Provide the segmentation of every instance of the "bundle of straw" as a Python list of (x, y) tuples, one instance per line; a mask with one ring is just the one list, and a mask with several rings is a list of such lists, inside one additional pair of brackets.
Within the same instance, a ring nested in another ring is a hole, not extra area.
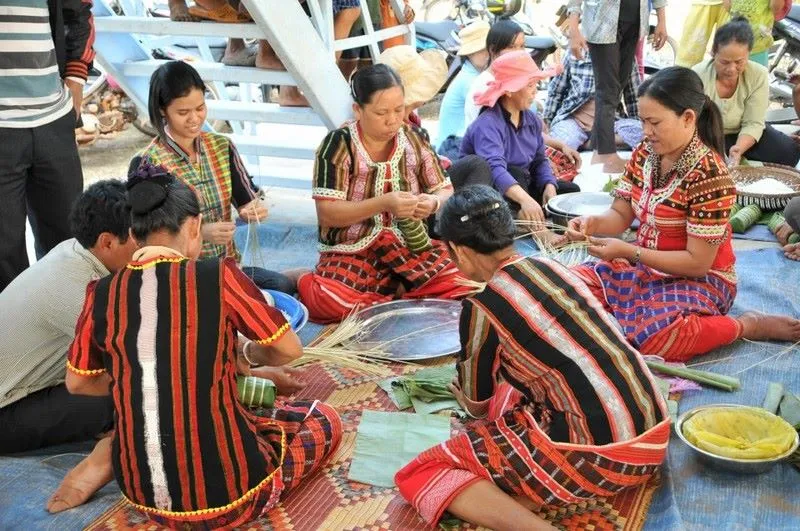
[(556, 235), (548, 231), (533, 233), (532, 236), (539, 250), (538, 256), (556, 261), (567, 267), (571, 267), (582, 264), (591, 258), (587, 250), (589, 243), (587, 240), (569, 242), (565, 237)]
[(376, 344), (365, 350), (355, 350), (344, 345), (355, 340), (363, 331), (363, 323), (353, 313), (344, 319), (336, 328), (309, 347), (305, 347), (303, 356), (290, 364), (292, 366), (300, 366), (315, 362), (321, 362), (378, 376), (386, 376), (390, 371), (388, 367), (390, 363), (398, 361), (391, 358), (389, 354), (384, 350), (385, 344)]

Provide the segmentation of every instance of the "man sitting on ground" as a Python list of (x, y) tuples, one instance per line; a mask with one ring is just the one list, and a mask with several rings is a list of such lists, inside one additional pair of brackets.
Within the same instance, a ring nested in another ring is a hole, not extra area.
[[(595, 119), (595, 79), (591, 60), (588, 51), (581, 60), (568, 53), (563, 61), (564, 71), (551, 79), (548, 88), (548, 95), (543, 117), (544, 122), (548, 125), (550, 136), (561, 141), (571, 148), (577, 150), (588, 146)], [(638, 118), (637, 91), (640, 82), (637, 65), (634, 65), (628, 82), (623, 90), (624, 107), (620, 104), (620, 112), (615, 124), (615, 131), (617, 138), (617, 144), (624, 144), (633, 148), (643, 140), (643, 130)]]
[(76, 322), (84, 301), (87, 284), (125, 266), (135, 249), (133, 239), (129, 237), (129, 215), (127, 210), (125, 185), (120, 181), (108, 180), (93, 184), (77, 200), (71, 212), (70, 221), (73, 238), (63, 242), (17, 277), (0, 295), (0, 426), (0, 454), (25, 451), (63, 443), (90, 439), (111, 428), (113, 420), (113, 406), (109, 397), (94, 397), (71, 395), (64, 385), (67, 349), (73, 340)]

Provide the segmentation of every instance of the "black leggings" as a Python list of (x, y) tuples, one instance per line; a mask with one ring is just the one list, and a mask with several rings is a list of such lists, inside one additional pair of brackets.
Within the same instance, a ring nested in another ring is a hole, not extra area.
[[(493, 183), (491, 170), (487, 162), (477, 155), (469, 155), (460, 159), (450, 167), (448, 171), (455, 190), (469, 185), (480, 184), (492, 187)], [(512, 166), (508, 166), (508, 171), (522, 188), (535, 200), (541, 204), (545, 186), (547, 186), (533, 182), (529, 169)], [(557, 194), (576, 192), (580, 191), (579, 186), (571, 182), (556, 180), (556, 187)], [(520, 205), (514, 201), (507, 198), (505, 199), (514, 213), (520, 210)]]
[[(793, 139), (767, 124), (759, 141), (743, 155), (750, 160), (780, 164), (793, 167), (797, 165), (800, 160), (800, 147)], [(738, 134), (725, 135), (726, 151), (729, 151), (732, 146), (737, 142)]]
[(289, 278), (281, 273), (268, 270), (258, 267), (246, 266), (242, 266), (241, 269), (261, 289), (268, 289), (283, 292), (292, 295), (296, 294), (296, 286)]

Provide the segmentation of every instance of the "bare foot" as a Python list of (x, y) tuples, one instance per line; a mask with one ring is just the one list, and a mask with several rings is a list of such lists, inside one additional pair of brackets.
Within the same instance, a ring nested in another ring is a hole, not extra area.
[(89, 456), (82, 461), (73, 469), (67, 475), (47, 503), (47, 510), (51, 513), (56, 513), (82, 505), (103, 486), (113, 479), (113, 472), (111, 460), (111, 436), (99, 441)]
[(784, 245), (783, 250), (786, 258), (797, 261), (800, 261), (800, 243), (796, 243), (792, 244)]
[(171, 21), (188, 22), (197, 22), (199, 19), (189, 14), (187, 5), (185, 0), (169, 0), (168, 5)]
[(775, 235), (781, 245), (785, 246), (788, 242), (789, 237), (795, 232), (788, 223), (784, 222), (776, 227)]
[(279, 94), (279, 105), (283, 107), (310, 107), (309, 103), (297, 87), (293, 86), (281, 86)]
[(603, 164), (603, 172), (607, 173), (616, 174), (623, 173), (627, 164), (626, 160), (621, 158), (617, 153), (603, 154), (599, 154), (596, 152), (592, 155), (591, 164)]
[(742, 338), (753, 340), (780, 341), (800, 341), (800, 320), (786, 316), (772, 315), (764, 314), (756, 312), (746, 312), (736, 318), (742, 325)]
[(267, 41), (262, 40), (259, 41), (258, 52), (256, 56), (255, 66), (263, 69), (284, 71), (285, 68), (280, 60), (277, 56), (272, 48)]
[[(235, 39), (231, 39), (224, 55), (221, 61), (224, 65), (231, 66), (249, 66), (251, 67), (256, 65), (257, 48), (254, 46), (246, 47), (242, 41), (241, 46), (232, 46), (230, 43)], [(240, 41), (238, 38), (234, 40)]]

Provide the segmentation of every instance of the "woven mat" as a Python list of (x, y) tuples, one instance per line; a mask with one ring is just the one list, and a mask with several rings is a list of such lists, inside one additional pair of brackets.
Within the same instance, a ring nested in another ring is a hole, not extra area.
[[(320, 399), (337, 408), (343, 419), (344, 433), (342, 443), (326, 468), (288, 495), (282, 503), (263, 518), (246, 526), (246, 530), (354, 530), (352, 531), (429, 529), (396, 490), (348, 482), (347, 474), (362, 410), (398, 411), (394, 405), (377, 383), (382, 377), (367, 377), (349, 370), (315, 364), (308, 367), (305, 379), (310, 384), (299, 396), (304, 399)], [(658, 485), (655, 481), (636, 489), (630, 489), (618, 496), (607, 500), (600, 499), (577, 505), (547, 509), (540, 514), (563, 529), (597, 530), (641, 529), (653, 494)], [(90, 526), (87, 530), (142, 530), (153, 531), (162, 529), (121, 500)], [(390, 369), (396, 375), (412, 372), (417, 368), (398, 364)], [(453, 433), (463, 426), (453, 419)], [(465, 524), (459, 529), (477, 529)]]

